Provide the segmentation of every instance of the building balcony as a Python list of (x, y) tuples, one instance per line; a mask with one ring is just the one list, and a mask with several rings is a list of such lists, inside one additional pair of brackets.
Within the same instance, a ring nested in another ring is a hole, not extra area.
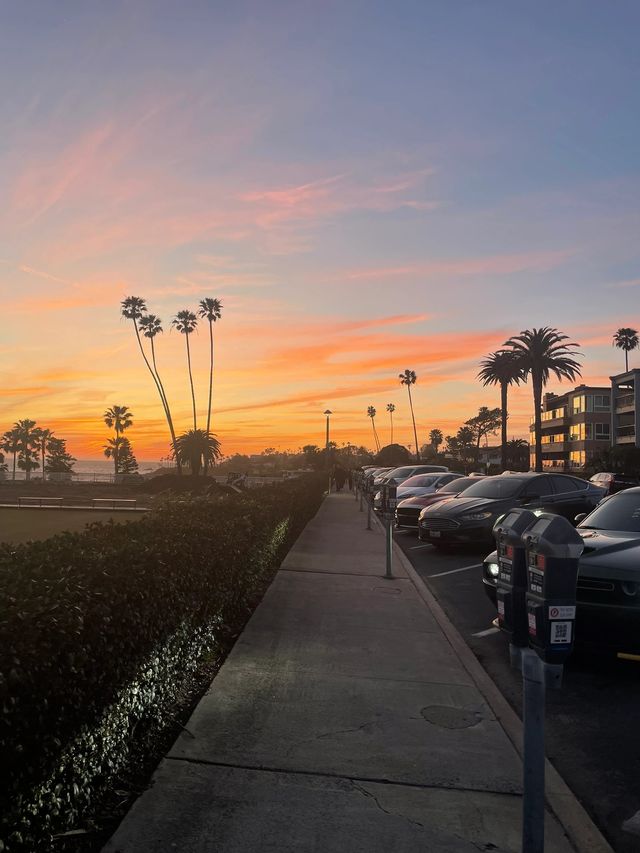
[(630, 412), (635, 410), (635, 393), (618, 396), (615, 400), (615, 413), (623, 413)]
[(572, 444), (571, 448), (569, 442), (554, 442), (550, 443), (542, 443), (542, 453), (546, 455), (553, 453), (562, 453), (567, 452), (571, 449), (574, 449)]
[(619, 426), (615, 432), (615, 444), (635, 444), (636, 436), (635, 425)]

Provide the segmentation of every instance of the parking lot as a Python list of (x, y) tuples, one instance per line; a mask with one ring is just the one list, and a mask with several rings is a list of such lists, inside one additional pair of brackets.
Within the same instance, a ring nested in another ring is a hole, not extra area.
[[(546, 743), (547, 755), (589, 812), (616, 851), (631, 853), (640, 849), (640, 727), (636, 724), (640, 703), (640, 663), (598, 657), (590, 650), (577, 652), (566, 669), (563, 689), (547, 693)], [(453, 623), (514, 709), (521, 714), (521, 675), (509, 668), (507, 640), (491, 624), (497, 612), (483, 591), (481, 564), (487, 550), (462, 550), (442, 552), (427, 543), (421, 543), (411, 531), (395, 531), (396, 541), (440, 603)], [(623, 824), (637, 814), (636, 833), (623, 829)]]

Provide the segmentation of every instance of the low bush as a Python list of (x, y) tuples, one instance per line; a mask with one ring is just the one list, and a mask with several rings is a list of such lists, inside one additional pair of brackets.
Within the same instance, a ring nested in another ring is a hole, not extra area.
[(322, 499), (324, 477), (308, 477), (240, 495), (172, 498), (138, 521), (125, 524), (95, 524), (79, 535), (70, 533), (21, 546), (0, 545), (0, 815), (0, 851), (48, 850), (54, 833), (73, 827), (100, 788), (126, 761), (128, 747), (140, 722), (162, 714), (203, 655), (213, 649), (221, 626), (236, 621), (273, 572)]

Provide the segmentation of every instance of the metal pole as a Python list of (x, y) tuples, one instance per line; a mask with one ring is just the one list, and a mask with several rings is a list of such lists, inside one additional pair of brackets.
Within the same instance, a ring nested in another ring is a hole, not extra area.
[(544, 737), (545, 695), (545, 665), (533, 649), (522, 649), (523, 698), (523, 736), (524, 744), (523, 765), (523, 820), (522, 853), (544, 853), (545, 795), (545, 760)]
[(392, 523), (391, 519), (387, 518), (386, 523), (386, 567), (385, 578), (389, 579), (393, 579), (392, 570), (393, 537), (392, 528)]
[(372, 506), (371, 508), (372, 501), (371, 496), (367, 496), (367, 530), (372, 530), (371, 521), (371, 516)]
[(359, 507), (359, 511), (363, 513), (363, 495), (362, 484), (361, 484), (359, 492), (359, 501), (360, 499)]

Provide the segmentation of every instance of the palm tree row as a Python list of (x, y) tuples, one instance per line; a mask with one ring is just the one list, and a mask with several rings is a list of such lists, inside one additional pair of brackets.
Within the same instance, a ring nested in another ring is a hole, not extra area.
[[(420, 461), (419, 449), (417, 437), (417, 432), (411, 390), (411, 386), (415, 384), (417, 380), (416, 372), (408, 369), (399, 375), (400, 385), (405, 385), (407, 388), (412, 419), (416, 450), (416, 460)], [(374, 406), (369, 406), (367, 410), (367, 415), (371, 419), (374, 436), (374, 440), (377, 452), (380, 452), (380, 443), (375, 424), (376, 410)], [(393, 417), (396, 407), (393, 403), (388, 403), (385, 408), (390, 417), (390, 444), (393, 444), (394, 432)]]
[[(147, 313), (146, 301), (141, 297), (129, 296), (121, 302), (121, 312), (123, 317), (132, 321), (141, 355), (158, 391), (169, 430), (173, 452), (179, 475), (187, 456), (180, 449), (179, 441), (175, 431), (170, 404), (158, 368), (154, 343), (155, 337), (163, 331), (161, 320), (157, 315)], [(214, 356), (214, 343), (213, 324), (221, 318), (222, 306), (220, 299), (206, 298), (199, 302), (198, 315), (209, 322), (210, 352), (209, 386), (206, 430), (203, 435), (207, 438), (202, 445), (205, 471), (209, 463), (213, 463), (219, 454), (219, 445), (216, 439), (217, 453), (210, 454), (207, 449), (210, 445), (208, 441), (211, 436), (211, 419), (213, 388)], [(193, 424), (191, 434), (200, 432), (197, 425), (197, 410), (191, 358), (190, 335), (197, 329), (198, 317), (189, 308), (177, 312), (170, 325), (185, 336), (188, 372), (192, 404)], [(149, 359), (143, 345), (142, 336), (150, 340), (151, 362)]]
[(36, 421), (29, 419), (23, 419), (16, 422), (13, 427), (0, 436), (0, 470), (6, 471), (7, 467), (4, 461), (4, 454), (12, 455), (12, 479), (16, 480), (16, 469), (24, 470), (26, 480), (30, 480), (32, 472), (40, 468), (44, 476), (45, 472), (71, 472), (76, 459), (66, 452), (66, 441), (54, 435), (53, 430), (38, 427)]
[(501, 437), (503, 470), (507, 468), (507, 450), (508, 388), (526, 381), (531, 377), (534, 407), (535, 471), (542, 472), (542, 392), (552, 373), (560, 382), (564, 379), (574, 380), (581, 375), (581, 367), (576, 358), (579, 344), (569, 341), (568, 336), (549, 326), (523, 331), (507, 340), (502, 348), (486, 357), (481, 364), (481, 369), (478, 375), (484, 386), (499, 385), (501, 390), (501, 402), (502, 424)]

